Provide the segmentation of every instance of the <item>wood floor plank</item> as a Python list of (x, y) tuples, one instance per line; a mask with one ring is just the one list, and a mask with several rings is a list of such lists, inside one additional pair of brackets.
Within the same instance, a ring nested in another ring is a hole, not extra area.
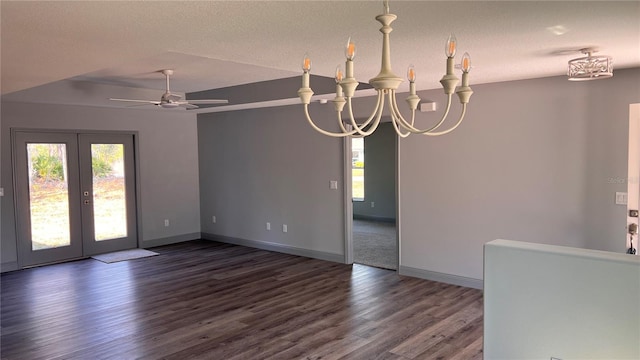
[(392, 271), (357, 265), (353, 266), (209, 241), (190, 241), (183, 243), (154, 248), (158, 256), (110, 264), (89, 259), (1, 274), (0, 353), (2, 359), (215, 359), (232, 360), (249, 359), (351, 359), (454, 359), (482, 359), (482, 291), (403, 276)]
[(466, 325), (480, 317), (478, 310), (471, 307), (467, 307), (455, 313), (450, 316), (445, 318), (419, 333), (415, 334), (398, 346), (390, 350), (391, 352), (413, 360), (420, 354), (430, 350), (434, 346), (461, 329)]

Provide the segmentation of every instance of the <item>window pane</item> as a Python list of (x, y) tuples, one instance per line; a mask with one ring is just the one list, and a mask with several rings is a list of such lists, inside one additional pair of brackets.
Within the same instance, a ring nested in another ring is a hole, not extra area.
[(355, 200), (364, 200), (364, 194), (365, 196), (364, 187), (364, 138), (353, 138), (352, 141), (352, 198)]
[(27, 145), (30, 215), (32, 250), (42, 250), (70, 245), (70, 228), (69, 205), (67, 169), (67, 153), (66, 144), (38, 144), (32, 143)]
[(123, 144), (91, 144), (93, 184), (93, 202), (94, 218), (95, 240), (100, 241), (125, 237), (127, 236), (127, 228), (124, 163), (124, 148)]

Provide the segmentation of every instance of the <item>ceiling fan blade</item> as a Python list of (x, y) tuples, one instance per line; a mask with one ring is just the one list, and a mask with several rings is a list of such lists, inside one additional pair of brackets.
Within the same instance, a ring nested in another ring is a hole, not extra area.
[(228, 102), (228, 100), (216, 99), (204, 99), (200, 100), (186, 100), (188, 103), (193, 104), (227, 104)]
[(135, 103), (131, 105), (127, 105), (126, 108), (130, 108), (147, 107), (153, 106), (156, 107), (160, 107), (160, 105), (159, 104), (151, 103)]
[(158, 105), (160, 104), (160, 101), (142, 100), (128, 99), (110, 98), (109, 100), (115, 101), (128, 102), (142, 103)]
[(198, 109), (199, 108), (198, 106), (187, 103), (186, 103), (179, 105), (181, 106), (188, 110)]

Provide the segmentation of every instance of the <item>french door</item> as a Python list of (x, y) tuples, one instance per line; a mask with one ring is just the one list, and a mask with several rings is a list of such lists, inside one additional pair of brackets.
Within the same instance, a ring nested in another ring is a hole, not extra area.
[(137, 247), (135, 177), (133, 134), (99, 134), (15, 131), (13, 142), (17, 225), (18, 224), (18, 259), (21, 267), (61, 261), (114, 251)]

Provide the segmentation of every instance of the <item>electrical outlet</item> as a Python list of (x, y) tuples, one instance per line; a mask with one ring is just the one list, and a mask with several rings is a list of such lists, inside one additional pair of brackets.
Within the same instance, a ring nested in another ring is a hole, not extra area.
[(213, 216), (212, 217), (212, 223), (214, 223), (214, 225), (217, 221), (217, 219), (215, 215)]
[(282, 229), (283, 233), (287, 233), (288, 231), (288, 226), (285, 224), (283, 224)]
[(266, 225), (266, 230), (271, 230), (271, 226), (270, 222), (267, 222)]
[(169, 219), (165, 219), (164, 221), (164, 225), (165, 227), (169, 227), (170, 225)]
[(4, 188), (0, 188), (0, 196), (4, 196)]
[(371, 204), (371, 208), (374, 208), (375, 206), (375, 202), (372, 201)]

